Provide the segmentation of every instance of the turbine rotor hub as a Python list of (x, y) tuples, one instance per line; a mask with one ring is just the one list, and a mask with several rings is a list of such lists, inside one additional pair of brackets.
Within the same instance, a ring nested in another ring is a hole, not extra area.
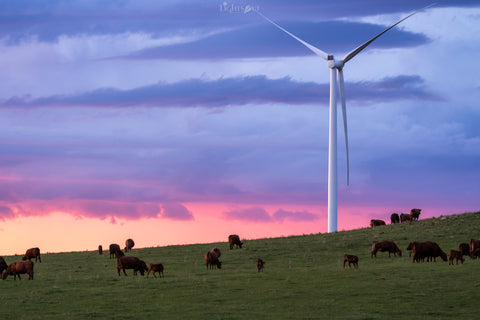
[(344, 64), (343, 60), (335, 60), (333, 55), (328, 55), (327, 60), (327, 66), (331, 69), (337, 69), (341, 70), (343, 68)]

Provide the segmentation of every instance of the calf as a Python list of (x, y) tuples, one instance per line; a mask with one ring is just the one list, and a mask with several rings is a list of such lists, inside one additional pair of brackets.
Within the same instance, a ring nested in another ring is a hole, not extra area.
[(98, 251), (99, 255), (102, 255), (103, 251), (103, 249), (102, 245), (99, 245), (98, 247)]
[(257, 264), (256, 262), (258, 272), (263, 272), (263, 270), (265, 262), (261, 259), (260, 258), (257, 260)]
[(14, 280), (16, 280), (17, 274), (20, 281), (21, 279), (20, 274), (28, 274), (29, 276), (29, 280), (33, 280), (34, 273), (33, 268), (34, 268), (34, 264), (32, 261), (28, 260), (25, 261), (21, 260), (23, 261), (19, 261), (11, 263), (8, 267), (2, 274), (2, 280), (6, 279), (8, 275), (12, 275), (14, 276)]
[(145, 271), (149, 270), (148, 269), (145, 262), (136, 257), (130, 256), (123, 256), (118, 259), (117, 260), (117, 272), (120, 277), (120, 270), (122, 269), (125, 276), (127, 276), (125, 269), (133, 269), (134, 271), (133, 275), (137, 275), (138, 270), (139, 271), (143, 277)]
[(33, 248), (31, 248), (27, 250), (22, 260), (30, 260), (33, 258), (35, 258), (35, 262), (37, 262), (37, 258), (39, 262), (41, 262), (40, 253), (40, 249), (37, 247)]
[(378, 251), (383, 252), (388, 251), (389, 255), (390, 258), (390, 253), (394, 253), (394, 255), (402, 256), (401, 255), (401, 251), (393, 241), (374, 241), (372, 245), (371, 257), (375, 256), (376, 258), (376, 254)]
[(344, 257), (343, 267), (344, 269), (347, 262), (348, 262), (350, 268), (353, 262), (354, 268), (358, 268), (358, 263), (359, 259), (358, 256), (354, 255), (345, 254)]
[(409, 221), (408, 222), (412, 221), (411, 218), (411, 216), (409, 214), (401, 213), (400, 216), (401, 223), (405, 222)]
[(215, 252), (210, 251), (205, 254), (206, 268), (209, 269), (209, 268), (211, 269), (216, 268), (221, 269), (221, 263), (218, 259), (218, 257)]
[(153, 275), (156, 279), (155, 272), (158, 272), (160, 278), (164, 277), (164, 272), (163, 274), (164, 268), (163, 264), (159, 263), (160, 264), (150, 264), (148, 270), (147, 275), (147, 279), (151, 271)]
[(456, 259), (456, 263), (458, 266), (458, 264), (459, 259), (463, 265), (464, 260), (460, 251), (454, 250), (453, 249), (450, 251), (449, 260), (449, 265), (452, 264), (453, 266), (453, 260)]

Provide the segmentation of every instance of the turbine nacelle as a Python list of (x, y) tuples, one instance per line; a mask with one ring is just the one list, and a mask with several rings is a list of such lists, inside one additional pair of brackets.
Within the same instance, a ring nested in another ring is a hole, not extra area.
[(328, 55), (327, 60), (327, 66), (331, 69), (336, 69), (340, 70), (342, 69), (344, 65), (344, 61), (342, 60), (335, 60), (333, 55)]

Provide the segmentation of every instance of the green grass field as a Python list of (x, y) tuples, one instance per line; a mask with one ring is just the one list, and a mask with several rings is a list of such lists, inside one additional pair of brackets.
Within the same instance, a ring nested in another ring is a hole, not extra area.
[[(480, 212), (421, 220), (417, 222), (342, 232), (244, 241), (244, 248), (229, 250), (227, 242), (219, 243), (135, 249), (130, 253), (149, 263), (163, 263), (165, 267), (165, 278), (134, 276), (132, 270), (127, 271), (128, 276), (117, 276), (115, 259), (109, 259), (108, 252), (100, 256), (96, 251), (49, 254), (42, 254), (42, 263), (35, 263), (35, 279), (30, 282), (25, 274), (20, 282), (11, 276), (0, 282), (0, 319), (239, 319), (479, 319), (478, 302), (480, 295), (480, 260), (467, 259), (463, 265), (451, 265), (438, 259), (435, 263), (413, 263), (405, 249), (410, 241), (436, 241), (446, 253), (473, 238), (480, 238)], [(378, 253), (376, 259), (370, 257), (371, 245), (374, 240), (394, 240), (402, 251), (403, 257), (389, 257), (387, 253)], [(222, 270), (206, 270), (203, 254), (215, 246), (222, 250)], [(359, 269), (342, 268), (344, 253), (359, 255)], [(256, 269), (256, 258), (261, 258), (266, 262), (264, 272), (259, 274)], [(8, 264), (22, 257), (3, 256)]]

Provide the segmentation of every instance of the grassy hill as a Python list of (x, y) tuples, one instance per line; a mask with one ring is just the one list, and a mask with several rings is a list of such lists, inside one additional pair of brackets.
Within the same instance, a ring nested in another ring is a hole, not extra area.
[[(96, 251), (47, 254), (42, 254), (42, 263), (35, 263), (35, 279), (29, 282), (26, 274), (21, 281), (14, 281), (12, 277), (0, 282), (0, 319), (205, 319), (443, 319), (469, 319), (478, 318), (477, 306), (480, 287), (478, 275), (480, 260), (467, 259), (464, 265), (448, 265), (448, 262), (412, 263), (405, 249), (410, 241), (436, 241), (446, 253), (472, 238), (480, 238), (480, 212), (422, 220), (417, 222), (333, 233), (253, 240), (245, 240), (243, 249), (229, 250), (226, 242), (218, 243), (134, 249), (131, 254), (151, 263), (163, 263), (165, 267), (165, 279), (133, 276), (130, 269), (127, 277), (116, 275), (116, 261), (106, 254), (100, 255)], [(394, 240), (404, 253), (402, 257), (390, 257), (385, 253), (378, 253), (376, 259), (370, 257), (371, 245), (374, 240)], [(222, 270), (209, 270), (205, 268), (204, 253), (215, 246), (222, 250)], [(359, 269), (342, 269), (344, 252), (359, 255)], [(258, 257), (266, 261), (264, 273), (258, 273), (255, 264)], [(5, 256), (5, 260), (9, 263), (22, 258)]]

